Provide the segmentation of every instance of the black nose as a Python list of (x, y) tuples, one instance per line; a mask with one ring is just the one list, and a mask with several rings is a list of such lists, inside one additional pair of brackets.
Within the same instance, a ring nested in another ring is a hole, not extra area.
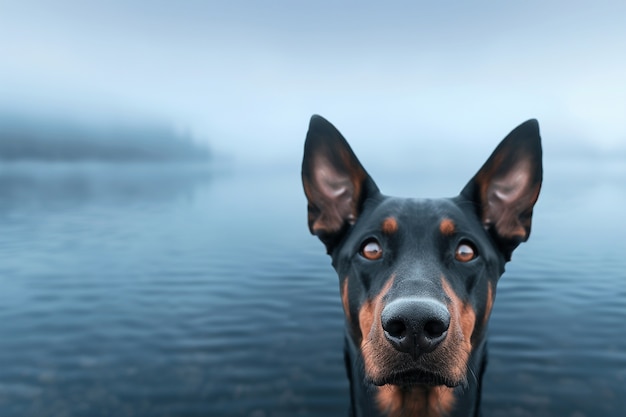
[(398, 351), (411, 354), (416, 359), (421, 353), (431, 352), (445, 339), (450, 323), (450, 315), (445, 305), (435, 299), (415, 298), (403, 298), (392, 301), (384, 308), (381, 315), (382, 328), (387, 339)]

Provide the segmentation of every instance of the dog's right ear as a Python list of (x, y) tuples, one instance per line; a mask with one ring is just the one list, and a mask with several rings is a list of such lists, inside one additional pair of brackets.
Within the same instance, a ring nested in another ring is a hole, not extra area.
[(366, 198), (379, 194), (378, 188), (359, 162), (347, 142), (336, 128), (329, 122), (320, 116), (315, 115), (311, 118), (305, 144), (302, 166), (302, 179), (305, 193), (308, 200), (308, 224), (311, 233), (318, 236), (330, 253), (347, 228), (354, 224), (361, 211), (363, 203)]

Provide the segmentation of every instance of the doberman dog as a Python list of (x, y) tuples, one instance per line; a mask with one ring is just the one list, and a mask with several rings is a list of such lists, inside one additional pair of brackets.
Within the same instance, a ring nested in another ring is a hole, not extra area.
[(486, 330), (496, 292), (496, 285), (515, 248), (529, 238), (533, 208), (540, 191), (542, 179), (542, 150), (537, 120), (529, 120), (514, 129), (499, 145), (478, 172), (455, 198), (411, 199), (384, 196), (365, 170), (340, 132), (322, 117), (315, 115), (311, 119), (306, 139), (302, 169), (303, 186), (308, 202), (308, 224), (310, 231), (323, 242), (339, 277), (341, 298), (346, 319), (345, 356), (347, 372), (350, 382), (352, 416), (427, 417), (480, 415), (481, 380), (486, 363)]

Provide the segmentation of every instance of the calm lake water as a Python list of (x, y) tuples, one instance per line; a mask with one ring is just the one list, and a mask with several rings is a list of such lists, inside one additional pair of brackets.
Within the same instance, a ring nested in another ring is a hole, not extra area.
[[(194, 166), (27, 165), (0, 166), (0, 415), (5, 417), (46, 416), (345, 416), (349, 397), (342, 359), (343, 319), (336, 277), (320, 242), (308, 234), (304, 199), (297, 166), (271, 172), (215, 173)], [(546, 163), (546, 181), (535, 214), (531, 239), (517, 250), (500, 283), (490, 326), (490, 355), (483, 396), (485, 417), (510, 416), (623, 417), (626, 412), (626, 169), (618, 164)], [(469, 176), (438, 177), (433, 174), (395, 175), (371, 172), (385, 194), (423, 197), (454, 196)]]

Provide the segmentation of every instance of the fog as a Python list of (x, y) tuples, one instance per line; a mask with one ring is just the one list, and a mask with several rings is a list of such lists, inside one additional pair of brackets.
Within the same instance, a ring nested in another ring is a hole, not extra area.
[(264, 166), (299, 163), (309, 117), (316, 112), (326, 117), (343, 132), (361, 157), (388, 166), (431, 163), (438, 154), (454, 160), (472, 155), (481, 160), (515, 126), (531, 117), (539, 119), (548, 156), (585, 155), (611, 159), (626, 156), (626, 78), (626, 28), (623, 24), (625, 2), (525, 2), (521, 4), (482, 2), (465, 3), (401, 2), (388, 7), (381, 4), (320, 1), (306, 4), (281, 1), (269, 5), (251, 1), (217, 2), (121, 2), (88, 3), (67, 0), (53, 3), (41, 1), (0, 2), (0, 68), (0, 106), (26, 112), (61, 115), (67, 121), (101, 124), (102, 120), (149, 120), (199, 141), (245, 165)]
[(94, 161), (125, 162), (138, 161), (175, 161), (208, 160), (210, 156), (208, 145), (195, 143), (193, 138), (175, 132), (166, 126), (155, 124), (131, 124), (119, 122), (104, 125), (62, 118), (46, 118), (15, 113), (0, 113), (0, 161), (50, 161), (61, 162)]

